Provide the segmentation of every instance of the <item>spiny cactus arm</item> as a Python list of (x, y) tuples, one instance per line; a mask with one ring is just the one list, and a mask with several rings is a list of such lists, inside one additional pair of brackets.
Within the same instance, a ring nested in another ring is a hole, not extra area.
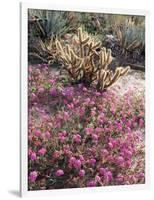
[(67, 65), (71, 64), (71, 60), (70, 56), (66, 53), (60, 52), (60, 57), (66, 65)]
[(61, 44), (59, 40), (56, 40), (55, 44), (56, 44), (57, 49), (59, 52), (63, 52), (64, 54), (64, 51)]
[(94, 50), (95, 50), (101, 47), (101, 42), (96, 42), (98, 43), (93, 43), (93, 45), (91, 49)]
[(96, 68), (94, 68), (91, 79), (92, 79), (91, 82), (97, 81), (97, 78), (98, 74), (96, 73), (98, 73)]
[(75, 79), (75, 77), (73, 73), (72, 72), (71, 68), (64, 66), (63, 68), (69, 73), (71, 78)]
[(83, 70), (85, 74), (91, 67), (90, 64), (90, 57), (85, 57), (83, 60)]
[(73, 79), (77, 79), (78, 75), (81, 73), (81, 69), (83, 68), (84, 59), (79, 57), (75, 54), (74, 50), (69, 46), (71, 45), (66, 45), (64, 49), (61, 44), (57, 40), (57, 47), (59, 51), (61, 59), (64, 61), (65, 65), (64, 69), (70, 74)]
[[(83, 59), (75, 59), (74, 64), (73, 63), (69, 65), (69, 70), (71, 70), (72, 75), (73, 73), (73, 78), (77, 80), (79, 75), (83, 69), (84, 61)], [(68, 67), (65, 68), (68, 69)]]
[(104, 46), (102, 49), (102, 63), (101, 63), (103, 67), (102, 67), (103, 69), (105, 65), (104, 64), (106, 63), (107, 57), (106, 48)]
[(80, 55), (82, 59), (84, 56), (84, 50), (82, 42), (83, 41), (83, 37), (82, 28), (79, 28), (78, 31), (78, 35), (80, 48)]
[(108, 69), (108, 65), (111, 63), (113, 58), (112, 58), (111, 54), (111, 50), (109, 48), (106, 52), (106, 48), (103, 47), (101, 51), (100, 52), (99, 57), (100, 55), (100, 68), (107, 70)]
[(111, 53), (111, 49), (108, 49), (107, 52), (107, 58), (106, 63), (109, 65), (112, 61), (113, 59)]
[(113, 71), (110, 70), (108, 75), (108, 79), (105, 81), (111, 82), (112, 78), (114, 74), (113, 75)]
[(112, 71), (109, 72), (108, 77), (108, 81), (106, 81), (106, 83), (105, 88), (106, 88), (112, 85), (122, 76), (126, 75), (130, 69), (130, 68), (128, 65), (124, 70), (122, 67), (118, 67), (115, 72), (114, 75)]
[(93, 74), (95, 68), (94, 59), (93, 61), (93, 56), (89, 56), (88, 59), (88, 61), (85, 66), (86, 70), (88, 73), (92, 73)]
[(72, 63), (71, 57), (70, 54), (70, 50), (69, 46), (66, 46), (66, 49), (64, 50), (61, 44), (57, 39), (56, 42), (56, 46), (61, 58), (67, 65), (71, 63)]
[(77, 64), (76, 67), (73, 68), (72, 66), (72, 68), (76, 71), (74, 72), (77, 72), (83, 70), (84, 60), (81, 60), (81, 61), (78, 66)]
[[(95, 39), (89, 36), (88, 35), (86, 32), (83, 32), (81, 26), (78, 30), (78, 39), (75, 38), (76, 43), (80, 45), (80, 55), (83, 59), (85, 55), (86, 56), (89, 56), (91, 54), (95, 54), (93, 53), (97, 54), (96, 49), (99, 49), (97, 48), (101, 47), (101, 42), (97, 42), (94, 40)], [(88, 48), (88, 51), (85, 50)]]
[(74, 66), (77, 65), (77, 66), (80, 65), (83, 59), (77, 56), (72, 48), (71, 50), (70, 48), (70, 53), (71, 59), (73, 62)]
[(80, 26), (78, 29), (78, 37), (81, 44), (83, 39), (83, 34), (82, 29)]
[(109, 77), (110, 81), (108, 82), (106, 82), (105, 87), (106, 88), (112, 85), (119, 79), (121, 71), (121, 69), (117, 68), (115, 71), (114, 75), (111, 77), (111, 76), (109, 73), (110, 79)]
[(103, 68), (104, 60), (103, 50), (102, 52), (101, 50), (100, 55), (100, 64), (101, 68)]
[(88, 44), (88, 48), (86, 56), (90, 56), (90, 54), (92, 46), (92, 42), (90, 41)]
[(107, 73), (105, 70), (101, 69), (97, 72), (97, 80), (96, 78), (97, 82), (97, 87), (96, 85), (97, 88), (102, 90), (103, 89), (104, 89), (106, 81)]
[(70, 52), (70, 47), (67, 43), (65, 53), (67, 53), (68, 55), (72, 54)]
[(77, 66), (76, 68), (72, 67), (71, 63), (70, 65), (64, 65), (63, 68), (69, 73), (72, 78), (76, 80), (78, 76), (79, 72), (80, 74), (81, 69), (80, 65), (77, 69)]
[(125, 75), (129, 72), (130, 68), (130, 66), (127, 66), (127, 67), (123, 69), (124, 68), (121, 69), (120, 76), (124, 76)]
[[(84, 46), (88, 44), (88, 43), (91, 39), (87, 32), (80, 31), (82, 32), (82, 41), (81, 41), (83, 45)], [(82, 28), (78, 28), (81, 29), (82, 31)]]
[(85, 55), (90, 56), (95, 55), (99, 56), (99, 52), (98, 54), (97, 49), (101, 47), (101, 42), (96, 42), (92, 39), (90, 39), (90, 41), (87, 45), (88, 51), (86, 52), (89, 52)]
[(103, 70), (102, 75), (101, 73), (101, 78), (100, 78), (104, 84), (105, 86), (105, 81), (106, 79), (108, 74), (107, 71)]
[(82, 45), (86, 45), (90, 39), (89, 35), (87, 38), (86, 36), (86, 38), (82, 40)]

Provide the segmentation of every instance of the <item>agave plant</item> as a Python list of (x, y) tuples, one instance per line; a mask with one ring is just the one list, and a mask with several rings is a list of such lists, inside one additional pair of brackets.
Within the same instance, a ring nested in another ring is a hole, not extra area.
[(55, 38), (64, 36), (67, 33), (73, 30), (76, 25), (76, 23), (71, 22), (74, 20), (73, 16), (73, 12), (54, 11), (42, 10), (32, 9), (28, 9), (29, 22), (28, 26), (29, 30), (29, 45), (28, 43), (29, 51), (29, 59), (32, 58), (31, 60), (35, 60), (36, 59), (42, 62), (48, 63), (50, 64), (54, 62), (56, 58), (55, 53), (55, 43), (54, 45)]
[(69, 12), (59, 11), (38, 10), (34, 9), (29, 9), (29, 13), (28, 11), (29, 16), (29, 20), (31, 20), (36, 24), (36, 28), (38, 32), (42, 38), (47, 38), (53, 36), (61, 36), (67, 33), (75, 28), (75, 24), (70, 21), (74, 19), (70, 18), (70, 14)]
[(136, 49), (144, 49), (145, 45), (145, 29), (143, 24), (139, 25), (135, 25), (135, 21), (128, 20), (126, 23), (119, 26), (115, 26), (114, 32), (117, 38), (122, 49), (122, 53), (126, 53), (128, 51), (134, 51)]

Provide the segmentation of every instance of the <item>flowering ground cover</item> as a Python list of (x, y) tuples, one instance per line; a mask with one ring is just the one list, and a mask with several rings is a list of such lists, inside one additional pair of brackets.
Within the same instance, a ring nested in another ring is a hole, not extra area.
[(92, 87), (87, 87), (82, 84), (71, 84), (65, 76), (55, 75), (48, 65), (39, 65), (35, 66), (29, 66), (28, 85), (29, 83), (28, 100), (28, 111), (29, 115), (28, 120), (28, 186), (29, 190), (37, 190), (87, 187), (117, 185), (142, 184), (145, 182), (145, 149), (144, 142), (145, 132), (144, 87), (140, 89), (140, 85), (132, 85), (120, 94), (121, 87), (117, 84), (105, 91), (98, 91)]

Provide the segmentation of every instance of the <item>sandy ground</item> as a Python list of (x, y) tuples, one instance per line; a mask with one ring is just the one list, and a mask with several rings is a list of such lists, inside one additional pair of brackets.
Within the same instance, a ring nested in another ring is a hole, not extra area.
[[(145, 73), (141, 71), (137, 70), (130, 70), (128, 74), (120, 78), (112, 87), (113, 88), (121, 95), (125, 94), (126, 92), (132, 88), (136, 89), (137, 92), (144, 91), (145, 87)], [(59, 70), (55, 69), (57, 68), (52, 68), (52, 70), (55, 75), (59, 75)]]
[(137, 70), (131, 70), (127, 75), (120, 78), (112, 87), (114, 87), (117, 91), (118, 92), (122, 95), (126, 93), (129, 89), (134, 88), (135, 88), (137, 92), (139, 92), (144, 91), (145, 87), (145, 73), (141, 71)]

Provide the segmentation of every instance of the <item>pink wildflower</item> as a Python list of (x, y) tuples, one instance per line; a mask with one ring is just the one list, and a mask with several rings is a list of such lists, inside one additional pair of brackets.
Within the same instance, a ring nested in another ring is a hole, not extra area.
[(92, 180), (87, 183), (87, 187), (95, 187), (96, 186), (96, 182)]
[(76, 158), (75, 157), (71, 157), (69, 160), (69, 162), (71, 165), (75, 165), (74, 164), (76, 160)]
[(80, 158), (81, 162), (84, 162), (85, 160), (83, 156), (84, 155), (79, 155), (79, 160)]
[(48, 138), (48, 140), (51, 136), (50, 132), (48, 131), (46, 131), (45, 134), (46, 138)]
[(56, 171), (55, 175), (58, 177), (63, 176), (64, 175), (64, 171), (61, 169), (60, 169)]
[(81, 177), (85, 176), (85, 170), (80, 170), (79, 173), (80, 178)]
[(102, 149), (101, 152), (102, 156), (106, 156), (110, 153), (106, 150), (108, 149)]
[(36, 135), (34, 136), (40, 137), (41, 136), (41, 132), (38, 128), (38, 130), (36, 130), (34, 134)]
[(56, 97), (58, 93), (57, 88), (54, 87), (50, 89), (50, 92), (51, 96)]
[(64, 119), (66, 122), (69, 118), (69, 113), (65, 111), (63, 115), (64, 115)]
[(41, 86), (38, 90), (38, 93), (41, 94), (46, 90), (42, 87)]
[(116, 159), (117, 165), (118, 163), (121, 167), (122, 166), (124, 162), (124, 158), (121, 156), (120, 156), (117, 158)]
[(95, 141), (99, 140), (98, 139), (98, 135), (94, 134), (92, 134), (92, 139)]
[(73, 165), (76, 169), (80, 169), (81, 167), (81, 161), (78, 159), (74, 161)]
[(95, 130), (96, 133), (101, 133), (103, 130), (103, 128), (100, 128), (98, 126)]
[(95, 166), (96, 162), (96, 159), (93, 159), (93, 158), (89, 160), (89, 163), (93, 166)]
[(74, 109), (74, 104), (72, 103), (68, 104), (67, 103), (67, 108), (70, 110)]
[(113, 147), (113, 143), (109, 142), (108, 145), (111, 150)]
[(96, 182), (100, 182), (101, 180), (100, 176), (96, 175), (95, 180)]
[(93, 128), (85, 128), (85, 131), (87, 135), (91, 135), (93, 132)]
[(66, 131), (62, 131), (64, 132), (60, 132), (58, 135), (58, 137), (61, 143), (64, 143), (66, 139), (66, 135), (67, 135)]
[(64, 143), (66, 139), (66, 137), (62, 135), (63, 136), (59, 136), (59, 139), (61, 143)]
[(104, 175), (106, 173), (106, 169), (101, 167), (99, 170), (99, 174), (102, 175)]
[(45, 148), (41, 148), (38, 152), (40, 155), (44, 155), (46, 153), (46, 149)]
[(31, 182), (35, 182), (36, 178), (37, 178), (38, 174), (36, 171), (32, 171), (31, 173), (30, 171), (29, 178), (30, 183)]
[(61, 153), (60, 151), (55, 151), (53, 154), (53, 158), (57, 159), (58, 158), (60, 157)]
[(74, 135), (73, 140), (74, 142), (79, 144), (80, 142), (81, 144), (81, 136), (79, 134), (75, 134), (77, 135)]
[(33, 161), (37, 159), (36, 153), (34, 152), (33, 151), (30, 155), (30, 159)]
[(111, 171), (107, 171), (105, 175), (106, 178), (108, 182), (112, 181), (113, 177), (112, 172)]
[(141, 119), (139, 121), (139, 126), (142, 128), (144, 125), (144, 121), (145, 120)]

